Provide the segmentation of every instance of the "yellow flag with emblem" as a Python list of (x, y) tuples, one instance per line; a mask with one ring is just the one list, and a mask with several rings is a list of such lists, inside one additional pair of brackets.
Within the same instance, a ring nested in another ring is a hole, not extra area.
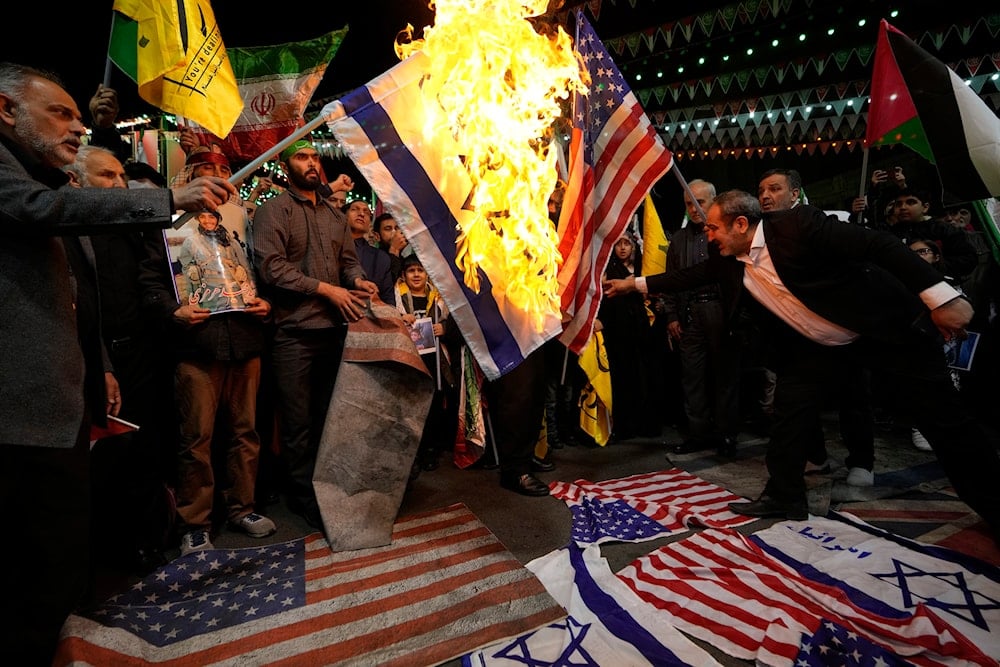
[(666, 268), (666, 253), (669, 242), (666, 237), (661, 221), (653, 204), (651, 196), (647, 194), (644, 201), (642, 235), (643, 233), (643, 248), (641, 270), (643, 276), (653, 275), (665, 272)]
[(603, 446), (608, 443), (611, 433), (612, 389), (606, 349), (602, 331), (594, 331), (589, 341), (579, 356), (578, 363), (589, 381), (581, 391), (580, 400), (580, 428), (598, 444)]
[(233, 70), (228, 58), (209, 0), (115, 0), (114, 10), (135, 21), (136, 75), (140, 96), (149, 103), (165, 111), (190, 118), (221, 139), (227, 136), (242, 112), (243, 102)]

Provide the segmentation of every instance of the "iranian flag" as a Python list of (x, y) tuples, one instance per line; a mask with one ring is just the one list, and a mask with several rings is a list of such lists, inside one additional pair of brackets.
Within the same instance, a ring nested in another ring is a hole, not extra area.
[(218, 143), (231, 161), (249, 161), (265, 153), (303, 124), (303, 114), (326, 70), (348, 30), (347, 26), (312, 40), (268, 46), (227, 49), (244, 104), (244, 109), (230, 133), (223, 139), (214, 136), (188, 120), (185, 125), (193, 128), (203, 143)]
[(883, 19), (881, 23), (875, 55), (866, 139), (867, 146), (903, 143), (936, 166), (945, 196), (955, 201), (968, 201), (1000, 195), (1000, 119), (953, 71)]

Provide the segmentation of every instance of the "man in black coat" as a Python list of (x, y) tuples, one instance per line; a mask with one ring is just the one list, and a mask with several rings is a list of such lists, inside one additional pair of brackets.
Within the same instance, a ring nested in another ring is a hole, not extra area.
[(10, 510), (4, 530), (17, 539), (7, 547), (0, 582), (4, 594), (0, 614), (5, 620), (0, 633), (6, 663), (22, 665), (51, 665), (60, 626), (88, 589), (89, 515), (89, 414), (111, 411), (117, 398), (84, 396), (85, 359), (99, 358), (99, 352), (82, 349), (74, 308), (78, 298), (64, 246), (57, 237), (169, 226), (174, 209), (216, 208), (236, 190), (225, 180), (204, 178), (172, 190), (81, 189), (63, 188), (69, 177), (60, 169), (74, 161), (86, 131), (77, 105), (54, 75), (12, 63), (0, 63), (0, 341), (0, 504)]
[(778, 384), (775, 393), (775, 419), (765, 461), (770, 477), (757, 501), (730, 504), (732, 511), (751, 516), (805, 519), (808, 515), (803, 475), (807, 452), (800, 444), (803, 431), (816, 421), (826, 377), (848, 358), (885, 373), (909, 408), (960, 497), (985, 520), (1000, 541), (1000, 459), (978, 424), (964, 406), (949, 377), (937, 332), (947, 339), (962, 335), (973, 313), (971, 305), (933, 269), (891, 235), (844, 224), (813, 207), (804, 206), (763, 216), (757, 198), (747, 192), (731, 191), (718, 196), (708, 212), (706, 227), (712, 247), (708, 260), (684, 270), (641, 278), (605, 282), (605, 295), (611, 297), (634, 290), (664, 292), (717, 282), (728, 313), (733, 314), (742, 296), (747, 295), (776, 343)]

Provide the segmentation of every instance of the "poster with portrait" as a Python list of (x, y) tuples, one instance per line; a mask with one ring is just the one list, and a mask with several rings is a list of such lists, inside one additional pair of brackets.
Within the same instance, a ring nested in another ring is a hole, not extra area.
[(953, 338), (945, 344), (946, 359), (950, 368), (970, 372), (978, 344), (980, 333), (968, 331), (964, 339)]
[(417, 318), (410, 327), (411, 338), (414, 342), (420, 355), (436, 352), (435, 339), (432, 318), (429, 317)]
[(179, 303), (196, 305), (210, 310), (212, 314), (243, 310), (256, 296), (257, 292), (251, 263), (252, 249), (249, 244), (248, 223), (245, 209), (240, 202), (231, 200), (214, 211), (201, 211), (196, 213), (177, 229), (167, 229), (164, 233), (167, 252), (174, 281), (175, 292)]

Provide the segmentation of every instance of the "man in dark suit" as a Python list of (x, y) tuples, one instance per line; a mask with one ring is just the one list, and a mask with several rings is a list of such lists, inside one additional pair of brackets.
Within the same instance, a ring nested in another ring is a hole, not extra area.
[(826, 378), (847, 359), (884, 372), (892, 381), (933, 448), (960, 497), (985, 520), (1000, 541), (1000, 458), (963, 404), (949, 377), (936, 328), (947, 340), (963, 334), (973, 312), (970, 304), (931, 267), (891, 235), (844, 224), (813, 207), (803, 206), (762, 216), (757, 198), (747, 192), (731, 191), (718, 196), (708, 212), (706, 228), (712, 247), (708, 260), (684, 270), (641, 278), (605, 282), (606, 297), (634, 290), (664, 292), (717, 282), (729, 313), (733, 313), (741, 297), (747, 295), (775, 341), (778, 384), (775, 393), (775, 419), (766, 458), (770, 478), (757, 501), (729, 504), (732, 510), (743, 515), (801, 520), (808, 517), (803, 473), (807, 454), (800, 437), (815, 423)]
[(0, 634), (5, 660), (14, 665), (51, 665), (59, 628), (88, 589), (90, 496), (88, 469), (89, 422), (86, 409), (112, 412), (112, 395), (106, 405), (86, 405), (84, 386), (85, 359), (99, 358), (99, 353), (81, 349), (74, 307), (78, 295), (73, 287), (70, 264), (59, 236), (76, 236), (128, 228), (148, 228), (169, 226), (174, 209), (216, 208), (236, 190), (222, 179), (203, 179), (173, 190), (79, 189), (62, 187), (69, 179), (61, 169), (74, 161), (85, 131), (77, 105), (53, 75), (16, 64), (0, 63), (0, 341), (0, 505), (8, 510), (4, 531), (11, 536), (0, 573), (0, 615), (5, 619)]

